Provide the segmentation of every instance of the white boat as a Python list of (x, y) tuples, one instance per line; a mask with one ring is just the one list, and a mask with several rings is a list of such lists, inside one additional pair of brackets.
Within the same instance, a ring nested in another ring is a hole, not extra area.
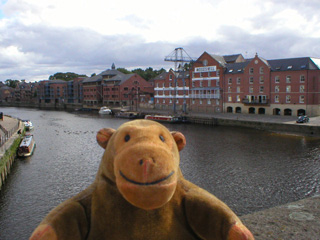
[(105, 106), (103, 107), (101, 107), (99, 111), (99, 114), (110, 115), (112, 114), (112, 110)]
[(26, 130), (27, 131), (29, 131), (33, 129), (33, 125), (31, 121), (29, 120), (22, 120), (23, 124), (24, 123)]
[(35, 141), (33, 135), (25, 135), (21, 142), (19, 146), (18, 151), (17, 153), (19, 157), (27, 157), (32, 155), (34, 151), (35, 147)]

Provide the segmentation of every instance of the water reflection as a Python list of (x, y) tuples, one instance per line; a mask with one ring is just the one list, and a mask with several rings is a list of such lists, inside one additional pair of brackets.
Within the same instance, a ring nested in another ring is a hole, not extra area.
[[(169, 129), (180, 131), (186, 136), (187, 142), (186, 148), (181, 152), (181, 168), (185, 178), (201, 186), (227, 203), (237, 214), (241, 215), (288, 202), (293, 201), (320, 193), (319, 184), (320, 176), (319, 139), (277, 134), (248, 129), (225, 127), (217, 127), (188, 124), (184, 125), (166, 125)], [(97, 144), (95, 138), (96, 132), (103, 127), (117, 128), (127, 120), (92, 114), (78, 114), (54, 111), (45, 111), (33, 109), (3, 108), (2, 112), (24, 119), (31, 119), (35, 127), (34, 133), (37, 144), (37, 148), (32, 158), (26, 161), (22, 160), (17, 160), (8, 179), (0, 194), (0, 239), (26, 239), (42, 218), (56, 205), (87, 187), (94, 179), (103, 151)]]

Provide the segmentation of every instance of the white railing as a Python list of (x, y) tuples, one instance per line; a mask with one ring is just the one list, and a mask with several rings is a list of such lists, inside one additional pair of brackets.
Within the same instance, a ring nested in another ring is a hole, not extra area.
[(220, 94), (189, 94), (189, 98), (196, 98), (211, 99), (220, 99)]
[(189, 98), (189, 95), (174, 95), (176, 96), (172, 95), (154, 95), (154, 98)]

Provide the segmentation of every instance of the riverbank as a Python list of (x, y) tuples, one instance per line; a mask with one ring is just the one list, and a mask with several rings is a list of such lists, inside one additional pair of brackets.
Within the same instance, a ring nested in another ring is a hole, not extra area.
[[(24, 126), (20, 120), (4, 115), (2, 121), (0, 121), (1, 126), (0, 133), (0, 137), (6, 141), (0, 147), (0, 190), (10, 172), (12, 166), (16, 158), (16, 152), (18, 147), (20, 143), (20, 134), (18, 134), (19, 129), (22, 133), (23, 132)], [(7, 135), (9, 131), (10, 135)]]
[[(264, 115), (260, 114), (252, 114), (230, 113), (209, 113), (211, 114), (191, 112), (185, 115), (191, 124), (192, 123), (209, 125), (218, 126), (232, 126), (250, 128), (274, 132), (277, 132), (293, 134), (311, 136), (320, 136), (320, 116), (316, 117), (310, 117), (310, 121), (307, 123), (296, 123), (297, 117), (293, 116)], [(173, 113), (166, 111), (146, 109), (141, 111), (143, 112), (151, 114), (153, 113), (170, 115)]]

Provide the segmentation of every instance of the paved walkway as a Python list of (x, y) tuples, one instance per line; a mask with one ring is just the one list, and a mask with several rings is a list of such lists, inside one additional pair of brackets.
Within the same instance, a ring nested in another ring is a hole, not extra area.
[[(8, 116), (3, 116), (3, 120), (1, 121), (0, 119), (0, 125), (8, 131), (12, 131), (19, 122), (19, 120), (16, 119)], [(20, 128), (22, 131), (23, 127), (23, 124), (20, 122), (19, 129), (15, 131), (9, 139), (1, 146), (0, 147), (0, 160), (2, 156), (3, 156), (7, 149), (9, 149), (13, 142), (18, 136), (17, 132)], [(0, 137), (5, 137), (5, 133), (0, 129)]]
[(256, 240), (274, 239), (285, 240), (320, 240), (320, 195), (309, 198), (292, 203), (257, 212), (241, 217), (241, 219), (254, 235)]

